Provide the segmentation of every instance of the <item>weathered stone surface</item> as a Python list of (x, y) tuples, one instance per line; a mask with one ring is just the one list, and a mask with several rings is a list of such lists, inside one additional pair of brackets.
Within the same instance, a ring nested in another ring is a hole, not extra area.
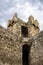
[(28, 19), (30, 23), (32, 23), (33, 25), (34, 21), (34, 17), (32, 15), (28, 17), (30, 18)]
[[(30, 47), (30, 42), (31, 42), (33, 41), (29, 41), (29, 38), (28, 41), (26, 40), (23, 39), (25, 38), (19, 37), (11, 32), (1, 27), (0, 28), (0, 60), (2, 63), (2, 64), (6, 65), (4, 64), (15, 65), (20, 65), (21, 64), (22, 65), (22, 46), (25, 44), (29, 44)], [(30, 40), (31, 40), (31, 39), (30, 39)]]
[(18, 20), (17, 13), (15, 13), (12, 19), (12, 21), (16, 23)]
[[(5, 29), (4, 28), (0, 26), (0, 65), (23, 65), (23, 55), (22, 57), (23, 51), (23, 46), (25, 45), (29, 46), (28, 53), (29, 51), (28, 55), (29, 65), (43, 65), (43, 31), (39, 33), (40, 29), (39, 28), (39, 24), (36, 19), (35, 21), (33, 16), (30, 16), (28, 22), (26, 23), (18, 18), (16, 14), (15, 17), (14, 15), (11, 21), (10, 19), (8, 23), (8, 27), (9, 28)], [(25, 35), (27, 36), (23, 36), (23, 34)], [(15, 18), (16, 16), (16, 20)], [(23, 26), (23, 30), (22, 28)], [(28, 33), (28, 37), (27, 35)], [(24, 30), (25, 30), (25, 31), (24, 32)], [(25, 32), (26, 32), (26, 33), (25, 34)], [(37, 35), (36, 36), (36, 34), (37, 34)], [(33, 36), (34, 36), (34, 37), (33, 38)], [(25, 51), (26, 51), (26, 50), (25, 49)], [(26, 54), (27, 54), (27, 53), (26, 52)]]
[(29, 27), (30, 31), (30, 33), (33, 37), (34, 36), (39, 33), (40, 30), (38, 21), (33, 19), (35, 18), (31, 15), (30, 17), (29, 15), (28, 25), (29, 23), (28, 27), (30, 24), (30, 29)]
[(39, 34), (34, 37), (33, 36), (33, 40), (32, 45), (30, 51), (31, 49), (30, 53), (30, 57), (31, 61), (30, 59), (30, 65), (43, 65), (43, 32), (42, 30)]
[(31, 15), (29, 18), (28, 22), (27, 23), (18, 18), (17, 15), (14, 15), (12, 19), (11, 21), (10, 19), (11, 23), (8, 21), (8, 30), (12, 31), (12, 32), (17, 34), (17, 35), (21, 36), (21, 27), (24, 26), (28, 28), (28, 38), (30, 35), (30, 37), (35, 35), (35, 34), (39, 33), (40, 29), (39, 28), (39, 24), (37, 20), (34, 20), (34, 17)]
[(39, 28), (39, 24), (37, 20), (35, 20), (34, 23), (37, 28)]

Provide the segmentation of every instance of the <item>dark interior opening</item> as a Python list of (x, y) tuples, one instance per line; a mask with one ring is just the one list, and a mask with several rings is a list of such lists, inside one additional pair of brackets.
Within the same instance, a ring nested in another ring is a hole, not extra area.
[(32, 25), (35, 27), (35, 24)]
[(39, 27), (37, 25), (36, 27), (34, 23), (33, 25), (34, 27), (39, 29)]
[(14, 20), (13, 19), (12, 24), (14, 24)]
[(22, 26), (21, 28), (22, 36), (24, 37), (28, 37), (28, 27)]
[(28, 44), (24, 44), (22, 50), (22, 61), (23, 65), (29, 65), (29, 59), (30, 47)]

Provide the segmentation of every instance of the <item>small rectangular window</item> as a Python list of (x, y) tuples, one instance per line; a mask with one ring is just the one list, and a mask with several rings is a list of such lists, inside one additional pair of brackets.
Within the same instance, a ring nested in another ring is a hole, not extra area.
[(22, 26), (21, 27), (21, 32), (23, 37), (28, 37), (28, 27)]

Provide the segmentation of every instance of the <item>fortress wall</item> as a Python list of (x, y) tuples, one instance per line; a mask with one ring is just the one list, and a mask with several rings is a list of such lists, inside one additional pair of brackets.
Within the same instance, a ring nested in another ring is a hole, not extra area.
[(30, 42), (28, 38), (28, 41), (23, 39), (22, 37), (20, 38), (16, 35), (9, 31), (1, 27), (0, 28), (0, 61), (3, 65), (7, 64), (8, 65), (22, 65), (22, 48), (24, 44), (28, 44), (30, 47), (30, 44), (31, 40)]
[(30, 53), (31, 61), (30, 60), (30, 65), (43, 65), (43, 31), (41, 32), (37, 35), (34, 37), (33, 36), (33, 40)]
[[(7, 65), (5, 64), (10, 65), (23, 65), (23, 61), (24, 63), (26, 63), (27, 61), (25, 62), (23, 60), (23, 56), (22, 55), (24, 52), (25, 54), (24, 53), (25, 56), (25, 61), (26, 59), (26, 57), (28, 54), (28, 58), (27, 59), (28, 59), (28, 64), (25, 64), (26, 65), (42, 65), (43, 64), (42, 60), (43, 62), (43, 31), (39, 33), (40, 29), (39, 28), (39, 24), (37, 20), (36, 19), (35, 21), (33, 16), (30, 16), (28, 22), (26, 23), (20, 19), (16, 16), (13, 16), (12, 20), (9, 20), (8, 24), (8, 28), (6, 29), (4, 29), (4, 28), (0, 26), (0, 61), (2, 65)], [(26, 53), (27, 53), (27, 55), (25, 55)], [(26, 48), (25, 46), (26, 44)], [(27, 52), (25, 52), (26, 50)], [(28, 47), (30, 48), (27, 48)]]

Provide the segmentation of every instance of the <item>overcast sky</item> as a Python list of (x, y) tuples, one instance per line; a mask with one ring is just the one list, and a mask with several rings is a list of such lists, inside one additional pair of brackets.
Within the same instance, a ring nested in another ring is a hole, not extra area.
[(7, 24), (8, 19), (12, 18), (12, 17), (16, 11), (18, 15), (18, 17), (19, 17), (25, 21), (27, 21), (29, 16), (32, 15), (36, 18), (34, 19), (37, 19), (38, 20), (40, 25), (40, 29), (43, 30), (43, 0), (0, 0), (0, 25), (4, 26), (5, 28), (7, 25)]

